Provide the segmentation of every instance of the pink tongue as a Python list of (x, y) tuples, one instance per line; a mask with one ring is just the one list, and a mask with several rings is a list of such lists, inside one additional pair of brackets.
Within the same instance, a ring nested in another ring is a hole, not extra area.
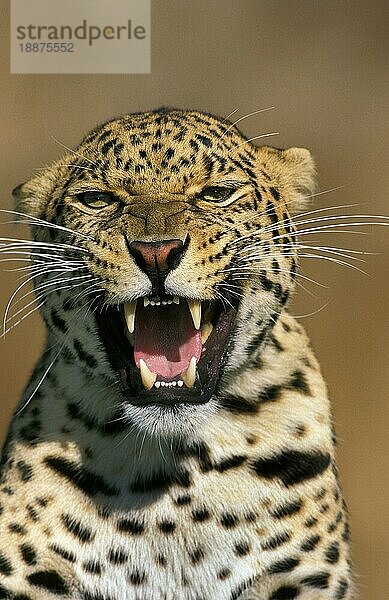
[(191, 359), (194, 355), (197, 363), (201, 356), (202, 349), (201, 332), (195, 329), (186, 301), (181, 300), (179, 305), (174, 304), (156, 307), (149, 306), (145, 308), (138, 300), (135, 323), (135, 343), (134, 354), (136, 365), (140, 367), (140, 359), (143, 359), (150, 370), (166, 379), (171, 379), (179, 375), (188, 368)]

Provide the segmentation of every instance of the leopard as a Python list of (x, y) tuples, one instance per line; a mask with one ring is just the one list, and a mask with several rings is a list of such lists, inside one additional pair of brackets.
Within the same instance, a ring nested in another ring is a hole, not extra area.
[(336, 440), (326, 384), (304, 329), (288, 308), (299, 278), (299, 238), (295, 216), (308, 206), (317, 187), (316, 166), (309, 150), (256, 145), (231, 121), (205, 112), (165, 107), (116, 117), (96, 127), (76, 146), (13, 190), (17, 216), (30, 225), (31, 241), (20, 242), (19, 252), (29, 253), (37, 307), (47, 329), (44, 349), (14, 415), (3, 451), (0, 492), (0, 598), (15, 600), (65, 599), (86, 600), (347, 600), (356, 596), (349, 546), (349, 520), (336, 466)]

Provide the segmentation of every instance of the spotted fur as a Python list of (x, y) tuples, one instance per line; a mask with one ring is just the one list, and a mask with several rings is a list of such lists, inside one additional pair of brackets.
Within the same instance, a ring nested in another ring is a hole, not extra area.
[[(78, 147), (16, 190), (19, 212), (30, 214), (34, 239), (39, 242), (41, 266), (35, 285), (47, 331), (47, 343), (13, 421), (4, 452), (0, 498), (0, 597), (15, 600), (70, 598), (80, 600), (231, 600), (235, 599), (288, 600), (351, 599), (347, 513), (338, 482), (329, 404), (325, 385), (304, 330), (286, 309), (297, 275), (296, 237), (291, 215), (303, 207), (314, 186), (314, 165), (307, 149), (254, 148), (230, 123), (196, 111), (161, 110), (116, 118), (90, 132)], [(95, 316), (104, 317), (104, 308), (150, 294), (151, 282), (128, 252), (129, 240), (180, 238), (188, 234), (190, 239), (185, 255), (164, 281), (169, 295), (232, 303), (238, 308), (215, 393), (207, 403), (135, 406), (126, 401), (101, 339)], [(80, 204), (77, 194), (90, 190), (111, 193), (116, 201), (98, 210)], [(203, 188), (222, 184), (235, 186), (229, 199), (211, 203), (198, 195)]]

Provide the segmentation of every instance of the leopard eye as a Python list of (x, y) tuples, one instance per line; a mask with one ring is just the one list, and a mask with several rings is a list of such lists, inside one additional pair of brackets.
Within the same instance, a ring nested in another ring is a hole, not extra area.
[(233, 191), (231, 188), (215, 186), (211, 186), (204, 189), (200, 192), (199, 197), (204, 200), (209, 201), (218, 202), (226, 200), (230, 196)]
[(104, 208), (113, 203), (116, 202), (116, 198), (110, 193), (106, 192), (92, 191), (87, 192), (81, 192), (76, 195), (77, 199), (83, 204), (89, 208), (100, 209)]

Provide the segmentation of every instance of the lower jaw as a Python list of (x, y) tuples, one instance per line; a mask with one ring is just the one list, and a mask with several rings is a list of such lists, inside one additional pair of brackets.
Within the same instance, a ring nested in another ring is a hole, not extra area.
[(139, 370), (135, 363), (132, 347), (123, 333), (123, 321), (120, 308), (111, 305), (104, 313), (104, 317), (96, 317), (97, 324), (112, 367), (119, 374), (123, 395), (128, 403), (135, 406), (148, 406), (153, 405), (172, 406), (180, 404), (199, 405), (207, 403), (216, 392), (222, 371), (228, 355), (228, 343), (236, 312), (236, 308), (230, 308), (221, 312), (211, 334), (203, 347), (202, 355), (197, 365), (195, 382), (191, 388), (167, 385), (162, 384), (158, 389), (154, 387), (148, 390), (143, 386)]

